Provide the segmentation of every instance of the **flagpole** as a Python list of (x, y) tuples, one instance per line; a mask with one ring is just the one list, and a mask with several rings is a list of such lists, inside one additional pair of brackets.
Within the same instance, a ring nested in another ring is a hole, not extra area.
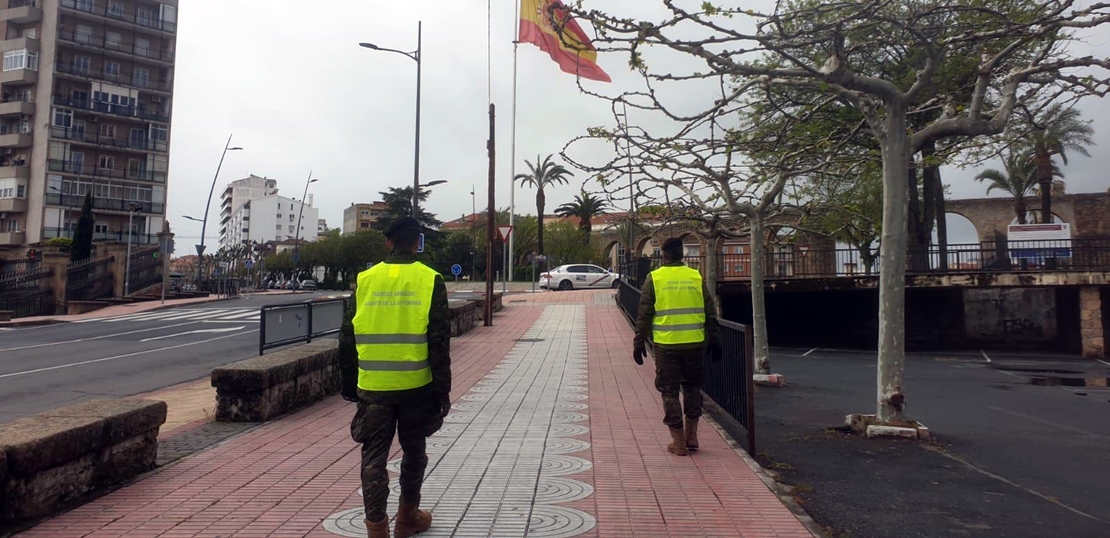
[[(515, 4), (515, 12), (514, 23), (516, 27), (514, 31), (513, 52), (513, 73), (511, 123), (510, 170), (510, 202), (509, 225), (514, 227), (515, 221), (515, 148), (516, 140), (517, 108), (518, 56), (521, 0), (513, 0)], [(506, 269), (508, 274), (506, 278), (515, 281), (515, 272), (512, 266), (515, 255), (515, 233), (510, 235), (508, 247), (509, 263)]]

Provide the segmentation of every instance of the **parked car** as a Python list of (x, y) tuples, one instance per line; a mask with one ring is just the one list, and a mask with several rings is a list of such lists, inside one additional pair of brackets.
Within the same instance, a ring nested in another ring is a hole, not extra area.
[(618, 286), (620, 278), (619, 274), (607, 270), (595, 265), (585, 264), (570, 264), (557, 267), (540, 275), (539, 286), (545, 289), (556, 289), (561, 290), (614, 288)]
[(306, 279), (299, 283), (299, 289), (310, 291), (316, 291), (317, 287), (315, 280)]

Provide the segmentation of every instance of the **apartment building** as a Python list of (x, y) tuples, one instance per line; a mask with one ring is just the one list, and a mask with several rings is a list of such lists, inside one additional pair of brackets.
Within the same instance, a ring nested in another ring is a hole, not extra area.
[(369, 204), (361, 203), (357, 204), (353, 203), (348, 208), (344, 209), (342, 233), (347, 234), (369, 229), (381, 218), (388, 214), (388, 205), (381, 201), (377, 201)]
[[(315, 241), (317, 237), (317, 230), (319, 219), (319, 210), (312, 206), (311, 198), (304, 206), (302, 214), (301, 201), (274, 194), (247, 201), (228, 221), (228, 244), (278, 242), (297, 238), (307, 241)], [(300, 230), (296, 230), (299, 218)]]
[(4, 57), (0, 80), (0, 251), (19, 251), (53, 237), (72, 237), (86, 194), (92, 194), (95, 220), (95, 240), (127, 240), (130, 214), (134, 242), (154, 244), (165, 220), (178, 0), (0, 0), (0, 50)]
[(231, 223), (232, 217), (250, 201), (278, 193), (277, 180), (256, 176), (252, 174), (247, 178), (230, 182), (221, 194), (220, 213), (219, 243), (220, 247), (225, 247), (235, 243), (232, 239), (233, 234)]

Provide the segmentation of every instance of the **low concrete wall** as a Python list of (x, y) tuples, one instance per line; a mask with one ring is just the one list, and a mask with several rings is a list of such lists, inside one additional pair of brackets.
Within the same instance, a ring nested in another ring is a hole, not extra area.
[(63, 507), (65, 503), (91, 491), (116, 484), (154, 468), (157, 451), (157, 437), (160, 426), (165, 422), (167, 409), (165, 402), (151, 400), (120, 399), (116, 400), (95, 400), (59, 409), (0, 425), (0, 520), (30, 519), (48, 515)]
[(450, 315), (451, 337), (457, 337), (468, 332), (477, 326), (482, 317), (482, 311), (478, 303), (470, 301), (460, 301), (452, 300), (450, 303)]
[(66, 315), (78, 315), (97, 310), (107, 307), (110, 304), (106, 301), (93, 300), (95, 301), (71, 301), (66, 304)]
[(338, 362), (338, 340), (322, 340), (231, 364), (212, 370), (211, 383), (217, 390), (216, 420), (230, 422), (263, 422), (338, 392), (341, 386)]

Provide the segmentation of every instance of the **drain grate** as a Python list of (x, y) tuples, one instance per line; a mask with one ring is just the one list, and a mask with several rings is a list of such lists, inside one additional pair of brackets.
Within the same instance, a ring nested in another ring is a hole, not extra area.
[(546, 340), (541, 338), (531, 339), (527, 338), (523, 338), (521, 339), (517, 339), (516, 341), (520, 343), (533, 343), (542, 342)]

